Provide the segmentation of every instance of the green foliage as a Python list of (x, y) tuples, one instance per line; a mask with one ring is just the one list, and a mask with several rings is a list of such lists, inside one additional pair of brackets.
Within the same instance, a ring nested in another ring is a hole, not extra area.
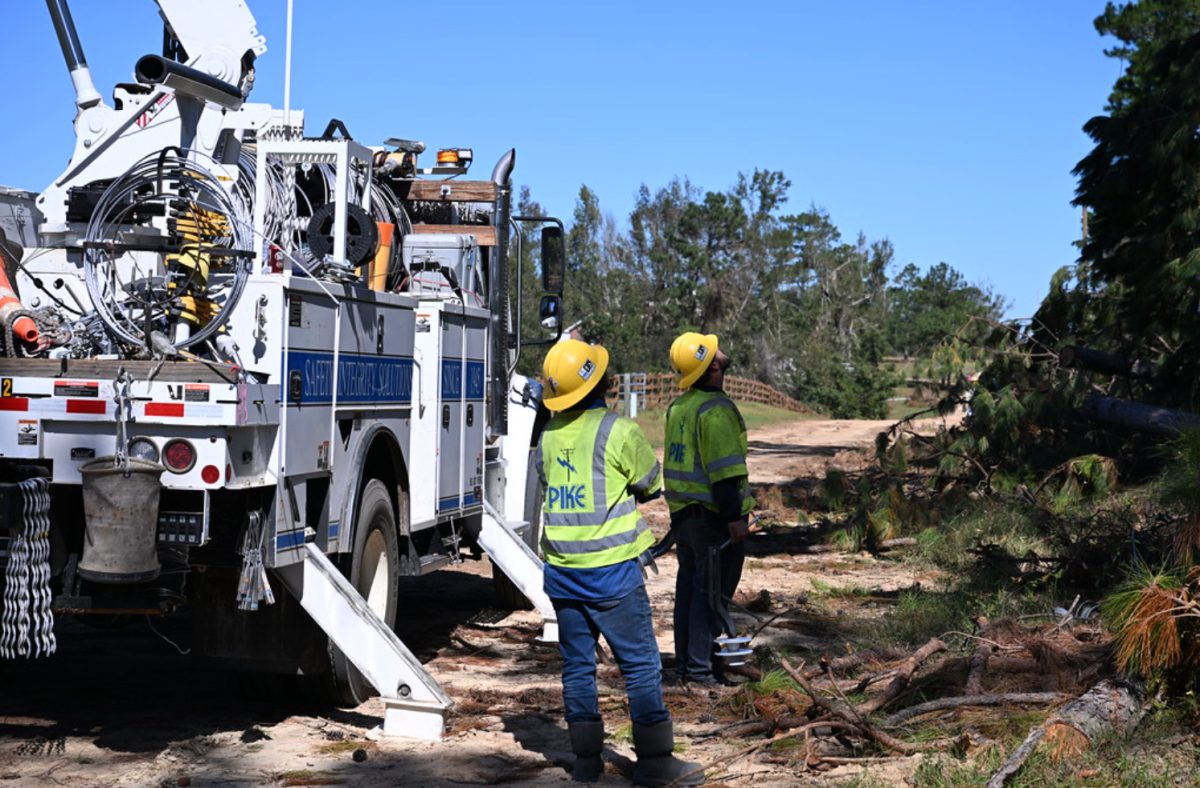
[(1195, 306), (1200, 295), (1200, 256), (1197, 252), (1200, 219), (1200, 140), (1194, 132), (1200, 124), (1200, 4), (1194, 0), (1167, 3), (1157, 1), (1109, 6), (1097, 22), (1098, 30), (1115, 34), (1124, 45), (1110, 53), (1127, 60), (1130, 66), (1114, 87), (1107, 116), (1094, 117), (1084, 127), (1096, 146), (1074, 169), (1079, 178), (1076, 203), (1090, 209), (1089, 235), (1083, 248), (1080, 283), (1093, 292), (1106, 294), (1098, 307), (1106, 319), (1091, 345), (1133, 358), (1145, 358), (1158, 364), (1161, 373), (1143, 395), (1155, 403), (1191, 406), (1197, 401), (1200, 366), (1200, 317)]
[(948, 590), (940, 591), (917, 588), (905, 591), (900, 595), (894, 612), (884, 620), (876, 633), (881, 644), (919, 645), (934, 637), (941, 637), (953, 632), (971, 632), (973, 628), (972, 619), (981, 615), (992, 621), (1023, 615), (1047, 612), (1055, 602), (1048, 592), (1016, 592), (994, 587), (985, 591), (959, 584)]
[[(898, 327), (919, 315), (923, 333), (913, 347), (976, 317), (992, 320), (1002, 305), (991, 293), (965, 283), (960, 273), (942, 262), (921, 276), (912, 265), (893, 283), (888, 280), (894, 254), (888, 241), (845, 240), (826, 212), (814, 207), (799, 213), (785, 212), (790, 181), (779, 171), (754, 170), (725, 191), (705, 191), (682, 178), (656, 190), (641, 186), (625, 232), (602, 210), (594, 191), (581, 186), (568, 236), (568, 273), (564, 312), (568, 324), (580, 322), (585, 339), (602, 342), (610, 349), (614, 371), (667, 371), (667, 348), (678, 333), (688, 330), (716, 333), (734, 362), (734, 374), (761, 380), (838, 417), (884, 417), (896, 380), (882, 359), (897, 352)], [(528, 304), (536, 302), (536, 287), (528, 267), (536, 261), (536, 239), (527, 239), (522, 248)], [(532, 336), (541, 332), (528, 312), (522, 321)], [(525, 192), (522, 201), (536, 206)]]
[[(1023, 556), (1031, 553), (1043, 555), (1049, 553), (1051, 549), (1041, 530), (1034, 511), (1027, 507), (1014, 506), (994, 501), (984, 501), (977, 505), (966, 508), (940, 525), (924, 529), (917, 536), (920, 555), (935, 565), (961, 577), (977, 566), (981, 549), (994, 555)], [(985, 565), (977, 569), (998, 579), (1011, 572), (1012, 566), (994, 567)]]
[(827, 467), (819, 489), (821, 501), (828, 510), (835, 511), (842, 508), (846, 496), (850, 488), (848, 478), (845, 472), (837, 468)]
[(979, 286), (972, 285), (957, 271), (944, 262), (930, 267), (923, 275), (916, 265), (910, 263), (896, 276), (888, 290), (889, 306), (886, 328), (889, 344), (896, 352), (906, 356), (928, 356), (952, 337), (970, 345), (980, 342), (992, 329), (991, 323), (999, 320), (1005, 308), (1004, 299)]
[(1182, 567), (1192, 567), (1200, 558), (1200, 431), (1188, 431), (1168, 447), (1167, 453), (1170, 458), (1158, 482), (1158, 499), (1164, 506), (1179, 513), (1179, 518), (1173, 538), (1172, 551), (1175, 562)]
[(1150, 70), (1164, 43), (1186, 37), (1200, 29), (1200, 3), (1195, 0), (1138, 0), (1137, 2), (1107, 3), (1103, 14), (1096, 18), (1095, 25), (1098, 34), (1115, 36), (1122, 44), (1105, 51), (1107, 55), (1128, 64), (1117, 81), (1109, 98), (1109, 111), (1119, 112), (1146, 90), (1146, 72)]
[(794, 680), (784, 671), (779, 669), (765, 671), (760, 680), (748, 682), (745, 686), (747, 692), (754, 695), (770, 695), (779, 693), (799, 691), (799, 687)]

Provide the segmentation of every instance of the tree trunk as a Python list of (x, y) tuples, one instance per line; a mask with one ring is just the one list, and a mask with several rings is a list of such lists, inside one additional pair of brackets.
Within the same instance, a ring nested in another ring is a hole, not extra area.
[(1042, 740), (1051, 742), (1055, 758), (1076, 756), (1089, 748), (1094, 742), (1110, 733), (1127, 734), (1137, 727), (1149, 704), (1149, 698), (1143, 684), (1113, 679), (1105, 679), (1095, 685), (1081, 696), (1065, 705), (1043, 725), (1033, 729), (1023, 743), (992, 777), (987, 784), (987, 788), (1002, 788), (1018, 771)]
[(1139, 379), (1152, 379), (1156, 372), (1154, 365), (1142, 360), (1130, 360), (1122, 356), (1080, 346), (1069, 346), (1060, 352), (1059, 359), (1063, 366), (1087, 369), (1094, 371)]
[(1139, 430), (1170, 438), (1176, 437), (1186, 429), (1200, 429), (1200, 415), (1184, 411), (1176, 410), (1100, 395), (1091, 395), (1083, 403), (1081, 411), (1086, 417), (1111, 427)]

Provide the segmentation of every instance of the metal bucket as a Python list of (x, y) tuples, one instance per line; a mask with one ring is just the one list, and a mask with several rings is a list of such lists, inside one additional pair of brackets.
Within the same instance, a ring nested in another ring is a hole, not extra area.
[(90, 460), (80, 467), (86, 528), (82, 557), (78, 565), (79, 574), (90, 581), (113, 584), (146, 582), (157, 577), (161, 568), (157, 555), (157, 526), (161, 475), (165, 468), (157, 463), (130, 458), (127, 468), (117, 464), (113, 455)]

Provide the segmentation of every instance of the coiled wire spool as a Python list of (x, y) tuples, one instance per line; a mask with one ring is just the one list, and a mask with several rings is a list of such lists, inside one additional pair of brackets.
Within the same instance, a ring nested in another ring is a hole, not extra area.
[[(395, 228), (392, 245), (395, 251), (393, 264), (388, 276), (388, 290), (395, 289), (402, 278), (403, 271), (399, 263), (402, 238), (412, 232), (412, 222), (407, 212), (393, 190), (377, 177), (372, 177), (369, 185), (371, 198), (370, 217), (376, 222), (391, 223)], [(332, 211), (337, 180), (335, 167), (327, 164), (316, 164), (312, 168), (319, 177), (321, 186), (315, 208), (312, 203), (308, 203), (308, 216), (315, 217), (326, 205)], [(358, 177), (346, 186), (347, 201), (352, 205), (361, 204), (364, 193), (362, 173), (358, 173)], [(308, 239), (310, 250), (319, 257), (328, 251), (324, 243), (310, 235)]]
[[(298, 215), (299, 199), (307, 200), (304, 194), (296, 189), (294, 168), (272, 162), (266, 173), (266, 187), (262, 198), (265, 202), (263, 238), (257, 239), (262, 245), (275, 244), (288, 253), (294, 254), (300, 246), (300, 225), (291, 219)], [(243, 145), (238, 162), (241, 175), (238, 186), (245, 204), (252, 205), (255, 198), (254, 194), (257, 174), (257, 147), (252, 144)], [(311, 204), (306, 213), (311, 214)]]
[[(177, 150), (169, 148), (142, 159), (109, 186), (100, 196), (85, 235), (84, 272), (88, 293), (101, 320), (116, 338), (131, 346), (148, 346), (147, 327), (173, 337), (172, 325), (200, 299), (211, 303), (215, 311), (197, 316), (195, 329), (186, 336), (167, 340), (175, 350), (206, 342), (228, 321), (246, 285), (250, 270), (249, 250), (253, 249), (252, 188), (246, 184), (229, 190), (209, 169), (179, 155)], [(165, 215), (192, 226), (193, 234), (204, 233), (194, 245), (193, 258), (204, 258), (203, 267), (195, 261), (191, 272), (180, 282), (178, 269), (171, 273), (160, 258), (152, 266), (135, 256), (125, 254), (122, 247), (132, 225), (146, 228), (150, 217)], [(242, 250), (238, 253), (208, 257), (212, 250)], [(214, 169), (222, 166), (212, 161)]]

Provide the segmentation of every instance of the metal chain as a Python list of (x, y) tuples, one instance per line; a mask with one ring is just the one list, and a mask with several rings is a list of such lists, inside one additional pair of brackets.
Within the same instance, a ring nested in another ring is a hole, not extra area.
[(4, 611), (0, 626), (0, 657), (11, 659), (18, 656), (39, 657), (53, 654), (57, 645), (53, 630), (52, 595), (49, 587), (51, 576), (49, 561), (50, 500), (48, 479), (35, 478), (20, 482), (18, 486), (22, 501), (22, 519), (10, 542), (5, 578)]
[(133, 379), (126, 369), (122, 365), (114, 381), (114, 401), (116, 405), (116, 445), (114, 453), (115, 464), (120, 465), (125, 477), (130, 477), (129, 460), (127, 453), (128, 441), (127, 423), (132, 417), (132, 397), (130, 391)]

